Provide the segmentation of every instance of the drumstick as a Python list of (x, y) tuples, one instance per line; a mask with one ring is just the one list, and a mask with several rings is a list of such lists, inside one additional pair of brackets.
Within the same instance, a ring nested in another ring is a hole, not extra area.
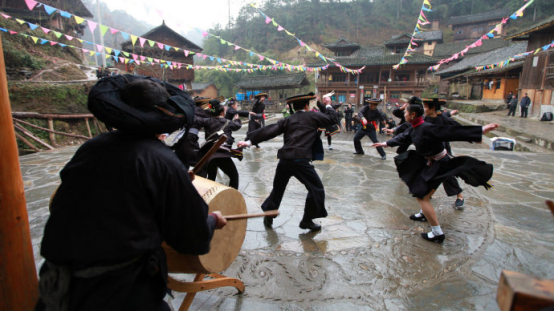
[(219, 148), (227, 139), (226, 135), (222, 134), (216, 142), (209, 150), (198, 162), (193, 169), (192, 172), (196, 175), (209, 160), (210, 158)]
[(227, 221), (234, 220), (246, 219), (247, 218), (261, 217), (265, 216), (266, 217), (275, 217), (279, 215), (279, 211), (277, 210), (271, 210), (273, 211), (269, 211), (262, 213), (247, 214), (227, 215), (223, 216)]

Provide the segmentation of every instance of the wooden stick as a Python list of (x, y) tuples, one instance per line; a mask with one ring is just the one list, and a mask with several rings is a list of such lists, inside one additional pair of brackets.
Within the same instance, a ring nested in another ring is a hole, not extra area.
[(15, 133), (16, 137), (21, 140), (21, 141), (32, 149), (36, 152), (40, 152), (42, 150), (35, 146), (30, 142), (26, 139), (20, 134), (16, 132)]
[(227, 220), (237, 220), (249, 218), (262, 217), (275, 217), (279, 215), (279, 211), (277, 210), (271, 210), (273, 211), (268, 211), (263, 213), (243, 214), (232, 215), (228, 215), (222, 216)]
[(546, 203), (550, 210), (553, 215), (554, 213), (554, 202), (553, 202), (549, 200), (547, 200)]
[(89, 118), (85, 118), (85, 121), (87, 128), (89, 136), (89, 138), (92, 138), (92, 135), (90, 126), (89, 122)]
[(219, 148), (227, 139), (226, 135), (222, 134), (218, 140), (216, 142), (210, 149), (198, 162), (195, 166), (192, 171), (196, 175), (209, 160), (210, 158)]
[(19, 123), (24, 124), (31, 127), (42, 130), (47, 132), (65, 136), (73, 137), (87, 140), (91, 138), (82, 135), (78, 135), (72, 134), (56, 131), (35, 125), (21, 120), (16, 118), (13, 118), (14, 121), (19, 124)]
[(14, 124), (14, 128), (22, 132), (23, 134), (32, 139), (43, 146), (51, 150), (55, 149), (55, 148), (45, 142), (31, 133), (31, 132), (26, 129), (18, 124)]
[(55, 137), (53, 123), (53, 119), (51, 118), (48, 119), (48, 123), (49, 129), (51, 131), (48, 131), (49, 135), (50, 142), (52, 146), (57, 147), (57, 142), (56, 144)]

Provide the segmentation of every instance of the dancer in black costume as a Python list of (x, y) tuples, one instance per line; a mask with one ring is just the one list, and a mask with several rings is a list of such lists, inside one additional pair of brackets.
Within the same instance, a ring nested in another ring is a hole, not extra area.
[(422, 233), (422, 237), (426, 240), (439, 243), (443, 242), (445, 238), (430, 199), (437, 188), (447, 177), (454, 176), (462, 178), (466, 183), (476, 187), (482, 185), (487, 189), (491, 186), (487, 183), (492, 176), (493, 170), (492, 165), (471, 157), (461, 157), (451, 158), (446, 151), (443, 141), (466, 141), (481, 142), (483, 134), (497, 128), (498, 124), (490, 124), (483, 126), (444, 126), (434, 125), (424, 122), (422, 116), (424, 111), (421, 99), (413, 97), (405, 111), (405, 119), (413, 126), (401, 134), (386, 142), (373, 144), (374, 147), (391, 147), (409, 143), (413, 143), (416, 149), (405, 152), (395, 157), (395, 162), (400, 178), (405, 182), (413, 196), (416, 197), (422, 211), (409, 217), (413, 220), (420, 220), (424, 217), (431, 225), (432, 231), (428, 233)]

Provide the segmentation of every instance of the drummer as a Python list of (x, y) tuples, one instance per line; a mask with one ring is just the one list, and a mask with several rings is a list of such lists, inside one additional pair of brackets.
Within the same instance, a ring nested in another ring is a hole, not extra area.
[[(125, 129), (116, 121), (110, 125), (121, 129), (100, 135), (83, 144), (60, 174), (62, 182), (51, 204), (51, 213), (46, 225), (41, 246), (41, 255), (46, 259), (40, 271), (40, 299), (35, 310), (171, 310), (163, 299), (167, 292), (167, 261), (161, 245), (164, 240), (181, 254), (207, 254), (214, 231), (226, 225), (226, 221), (219, 212), (208, 213), (208, 207), (193, 185), (185, 167), (168, 147), (156, 138), (156, 133), (146, 130), (143, 122), (138, 122), (135, 129)], [(186, 118), (176, 105), (171, 106), (167, 89), (163, 83), (128, 75), (124, 78), (132, 80), (111, 100), (125, 106), (126, 112), (140, 106), (141, 115), (150, 120), (150, 125), (171, 132), (185, 125)], [(160, 114), (166, 117), (165, 110), (172, 114), (170, 118), (179, 118), (175, 128), (155, 123)], [(191, 98), (183, 92), (181, 102), (193, 104)], [(94, 115), (101, 120), (106, 116), (96, 110)], [(124, 81), (116, 76), (100, 80)], [(111, 110), (112, 122), (116, 118)], [(95, 91), (101, 81), (91, 91)]]
[[(313, 221), (313, 219), (327, 216), (325, 205), (325, 194), (324, 187), (312, 164), (314, 143), (318, 140), (318, 128), (332, 125), (337, 123), (336, 111), (330, 105), (325, 106), (318, 101), (317, 103), (321, 112), (309, 112), (309, 102), (317, 97), (312, 93), (304, 95), (299, 95), (287, 98), (286, 103), (293, 106), (295, 113), (289, 117), (280, 120), (275, 124), (248, 133), (245, 141), (238, 142), (237, 147), (248, 147), (273, 138), (284, 133), (284, 146), (276, 153), (279, 159), (273, 183), (273, 188), (270, 195), (262, 204), (262, 210), (267, 211), (279, 209), (289, 179), (294, 176), (305, 186), (308, 191), (303, 218), (299, 225), (303, 229), (314, 231), (321, 230), (321, 226)], [(264, 217), (264, 226), (271, 227), (273, 223), (273, 218)]]

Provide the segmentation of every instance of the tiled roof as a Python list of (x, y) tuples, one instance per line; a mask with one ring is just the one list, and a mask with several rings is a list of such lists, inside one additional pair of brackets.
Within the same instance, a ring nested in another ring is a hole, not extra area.
[(343, 36), (336, 41), (336, 42), (324, 45), (326, 47), (331, 50), (337, 48), (360, 48), (360, 45), (347, 39), (347, 38)]
[[(391, 54), (389, 49), (383, 46), (375, 46), (377, 47), (362, 48), (356, 51), (351, 56), (335, 57), (334, 59), (343, 66), (359, 66), (394, 65), (399, 63), (404, 54)], [(433, 65), (437, 63), (438, 59), (423, 54), (415, 53), (411, 56), (406, 58), (408, 60), (408, 64), (426, 64)], [(316, 62), (318, 63), (309, 64), (309, 66), (321, 66), (327, 64), (322, 61)], [(331, 61), (330, 65), (335, 66)]]
[[(195, 52), (201, 52), (202, 48), (192, 42), (176, 32), (167, 26), (164, 21), (160, 26), (156, 27), (144, 34), (139, 37), (143, 38), (157, 41), (154, 34), (160, 31), (166, 32), (176, 37), (180, 44), (177, 47)], [(122, 43), (122, 47), (131, 45), (131, 39)]]
[(236, 86), (242, 89), (278, 89), (295, 88), (308, 85), (310, 84), (307, 78), (305, 73), (295, 73), (297, 74), (273, 75), (266, 75), (246, 76), (242, 76), (240, 81), (234, 86)]
[(507, 40), (525, 35), (534, 31), (541, 30), (541, 29), (549, 27), (554, 26), (554, 15), (553, 15), (549, 17), (531, 25), (523, 29), (511, 34), (507, 35), (503, 40)]
[(417, 39), (423, 39), (418, 41), (421, 41), (425, 42), (428, 41), (438, 41), (442, 42), (443, 38), (443, 32), (439, 30), (435, 31), (432, 31), (422, 32), (415, 35), (416, 40)]
[(495, 11), (485, 12), (471, 15), (459, 16), (451, 16), (449, 24), (452, 25), (456, 25), (474, 23), (493, 20), (497, 20), (501, 19), (510, 15), (510, 9), (501, 9)]
[[(475, 42), (475, 40), (469, 40), (471, 41), (455, 42), (451, 43), (437, 44), (434, 51), (433, 56), (440, 59), (444, 58), (448, 58), (454, 54), (459, 52)], [(466, 58), (467, 56), (481, 53), (508, 46), (510, 42), (498, 38), (496, 39), (492, 39), (482, 40), (482, 45), (478, 47), (470, 49), (465, 54)]]
[(211, 85), (213, 85), (213, 83), (197, 83), (193, 82), (191, 83), (192, 91), (200, 91), (204, 90), (210, 86)]
[(385, 45), (404, 44), (408, 44), (411, 40), (412, 35), (405, 33), (402, 34), (394, 36), (392, 36), (392, 38), (384, 42)]
[(473, 69), (478, 66), (490, 65), (502, 61), (504, 61), (515, 55), (525, 52), (527, 46), (527, 42), (517, 42), (503, 48), (499, 48), (491, 51), (468, 57), (464, 58), (458, 63), (450, 67), (443, 70), (440, 70), (437, 74), (441, 76), (446, 75), (450, 75), (460, 73)]

